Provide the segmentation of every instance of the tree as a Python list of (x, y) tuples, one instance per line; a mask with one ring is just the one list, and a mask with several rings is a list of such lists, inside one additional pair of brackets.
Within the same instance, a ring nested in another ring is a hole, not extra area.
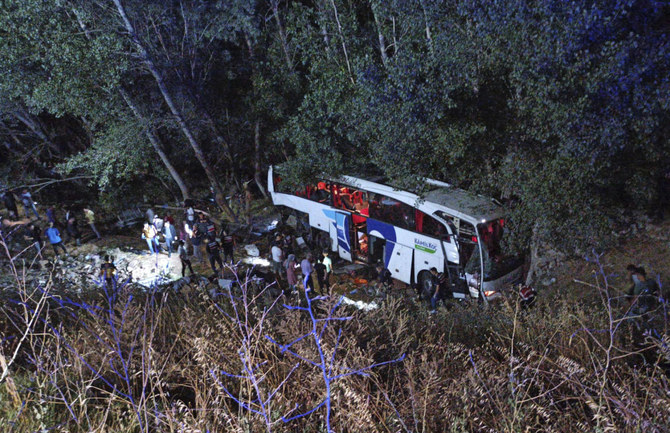
[[(360, 161), (371, 162), (397, 183), (420, 189), (418, 176), (429, 176), (496, 197), (516, 199), (510, 222), (515, 235), (507, 240), (511, 248), (524, 250), (533, 235), (549, 240), (568, 251), (602, 243), (610, 229), (612, 208), (629, 204), (641, 191), (653, 196), (655, 170), (647, 170), (667, 158), (668, 87), (661, 71), (668, 69), (668, 34), (662, 23), (668, 8), (646, 2), (575, 2), (571, 3), (467, 0), (449, 4), (428, 0), (414, 3), (400, 2), (358, 4), (338, 3), (339, 18), (345, 17), (341, 33), (333, 16), (321, 15), (320, 25), (345, 41), (354, 79), (350, 80), (341, 60), (332, 65), (343, 50), (335, 45), (323, 51), (324, 37), (316, 26), (305, 28), (301, 42), (304, 63), (310, 65), (310, 86), (298, 112), (290, 118), (280, 137), (297, 145), (296, 153), (286, 173), (311, 177), (317, 172), (336, 173), (353, 169)], [(371, 45), (356, 44), (356, 40), (374, 41)]]
[[(182, 195), (182, 199), (185, 200), (189, 198), (189, 191), (183, 179), (172, 164), (159, 141), (151, 125), (145, 125), (143, 128), (147, 138), (158, 155), (173, 179), (179, 187)], [(119, 90), (123, 98), (137, 119), (141, 123), (145, 123), (144, 118), (128, 93), (121, 86)]]

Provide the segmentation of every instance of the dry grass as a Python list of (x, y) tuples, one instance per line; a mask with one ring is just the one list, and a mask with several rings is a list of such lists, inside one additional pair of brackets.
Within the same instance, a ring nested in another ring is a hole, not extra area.
[[(617, 292), (599, 280), (583, 286), (579, 303), (557, 292), (540, 300), (535, 308), (523, 312), (512, 300), (487, 310), (475, 304), (459, 305), (430, 316), (424, 306), (392, 299), (380, 309), (369, 313), (346, 310), (354, 319), (328, 328), (322, 338), (324, 356), (330, 358), (337, 344), (337, 367), (354, 369), (406, 355), (406, 360), (372, 370), (368, 376), (353, 375), (335, 382), (331, 391), (333, 432), (540, 432), (627, 431), (664, 432), (670, 424), (668, 369), (670, 357), (667, 321), (659, 319), (654, 325), (658, 334), (643, 336), (626, 324), (617, 326), (621, 310), (602, 293)], [(0, 385), (0, 422), (2, 431), (25, 432), (48, 428), (54, 431), (135, 432), (142, 431), (181, 432), (326, 432), (324, 409), (286, 423), (281, 418), (313, 407), (325, 398), (322, 371), (283, 352), (265, 336), (284, 343), (308, 332), (312, 325), (306, 313), (287, 310), (266, 296), (232, 299), (222, 296), (215, 300), (194, 288), (181, 294), (123, 295), (112, 312), (92, 308), (105, 305), (101, 299), (75, 299), (71, 304), (51, 297), (11, 368), (10, 380)], [(12, 353), (28, 316), (24, 306), (5, 302), (1, 316), (2, 354)], [(293, 347), (302, 358), (317, 359), (318, 351), (309, 338)], [(320, 318), (326, 316), (333, 301), (320, 303), (316, 309)], [(26, 299), (26, 306), (36, 305), (37, 298)], [(338, 346), (337, 329), (343, 332)], [(259, 394), (267, 404), (260, 406)]]

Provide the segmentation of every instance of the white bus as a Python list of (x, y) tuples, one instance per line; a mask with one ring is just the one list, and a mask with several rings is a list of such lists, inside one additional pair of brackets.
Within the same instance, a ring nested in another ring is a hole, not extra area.
[(489, 300), (497, 297), (502, 289), (522, 280), (522, 262), (521, 258), (501, 255), (500, 243), (505, 223), (503, 209), (492, 200), (452, 187), (445, 183), (428, 179), (429, 191), (421, 197), (413, 193), (396, 189), (373, 180), (344, 176), (334, 180), (322, 179), (297, 191), (283, 187), (280, 177), (275, 175), (271, 166), (268, 173), (268, 189), (275, 205), (285, 206), (307, 215), (310, 227), (322, 232), (322, 236), (329, 238), (330, 249), (345, 260), (371, 264), (382, 263), (391, 273), (392, 277), (405, 283), (418, 286), (422, 293), (426, 296), (431, 284), (430, 269), (435, 268), (449, 277), (453, 297), (463, 298), (469, 295), (476, 298), (482, 296)]

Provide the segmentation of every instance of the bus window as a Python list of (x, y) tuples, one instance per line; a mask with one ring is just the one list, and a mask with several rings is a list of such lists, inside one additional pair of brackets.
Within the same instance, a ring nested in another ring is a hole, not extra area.
[(355, 211), (352, 195), (353, 191), (346, 187), (335, 184), (332, 186), (333, 196), (333, 203), (334, 207), (345, 210), (350, 211)]
[(475, 272), (479, 272), (480, 269), (478, 240), (476, 234), (475, 228), (472, 224), (453, 217), (453, 226), (457, 228), (458, 232), (459, 254), (459, 260), (461, 264), (465, 264), (464, 269), (466, 273), (474, 274)]
[(447, 232), (443, 224), (438, 221), (430, 216), (416, 209), (416, 231), (422, 234), (440, 239), (444, 238), (445, 241), (449, 242), (449, 238), (446, 236)]
[(294, 194), (299, 197), (304, 198), (309, 198), (310, 194), (310, 188), (308, 185), (307, 187), (296, 190)]
[[(512, 271), (522, 265), (523, 260), (519, 257), (504, 254), (501, 245), (503, 233), (504, 220), (501, 219), (482, 224), (477, 225), (477, 233), (482, 243), (482, 247), (484, 267), (484, 280), (494, 280)], [(479, 267), (479, 249), (476, 248), (466, 268), (466, 273)]]
[(329, 205), (333, 204), (332, 203), (331, 185), (327, 183), (322, 181), (317, 183), (316, 187), (311, 187), (312, 192), (308, 197), (310, 200)]
[(377, 201), (371, 202), (369, 206), (370, 217), (381, 221), (389, 223), (398, 227), (414, 231), (416, 230), (415, 225), (415, 209), (411, 206), (401, 202), (382, 195), (376, 195)]

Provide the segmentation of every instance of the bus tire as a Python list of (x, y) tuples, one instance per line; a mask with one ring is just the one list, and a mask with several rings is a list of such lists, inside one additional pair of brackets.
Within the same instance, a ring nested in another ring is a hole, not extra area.
[(432, 280), (430, 272), (426, 270), (420, 272), (417, 279), (418, 283), (419, 292), (422, 299), (429, 300), (432, 296)]

